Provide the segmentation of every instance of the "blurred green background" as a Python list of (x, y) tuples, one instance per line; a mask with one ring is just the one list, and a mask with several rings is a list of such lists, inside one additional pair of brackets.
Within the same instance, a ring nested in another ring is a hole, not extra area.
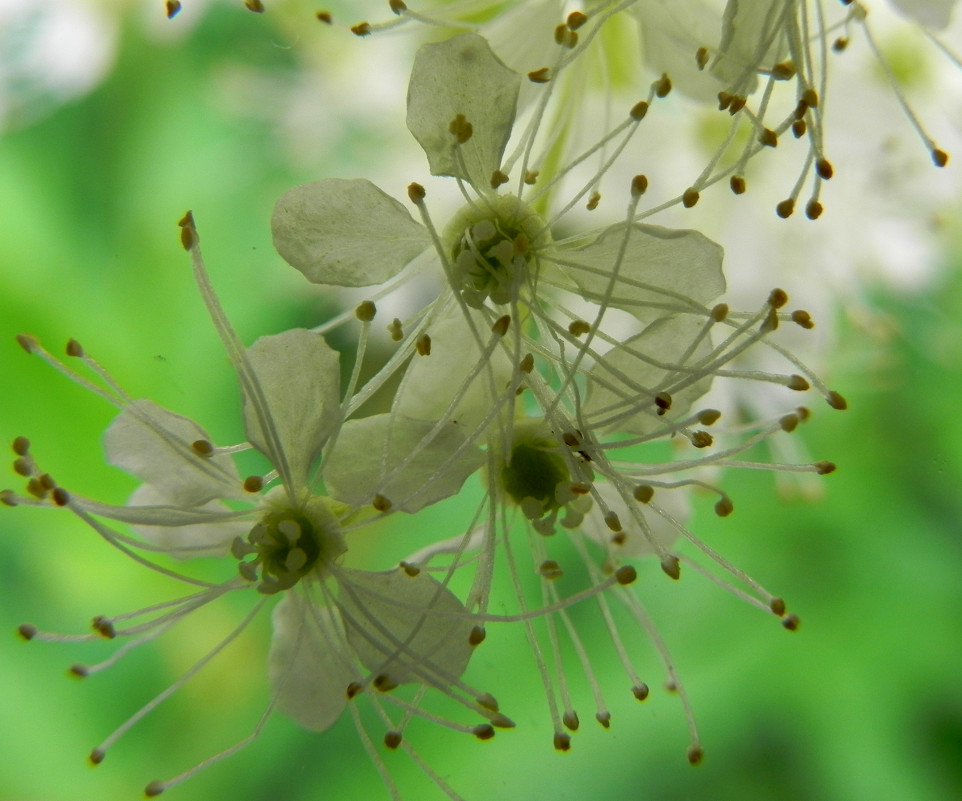
[[(607, 733), (591, 723), (587, 707), (571, 753), (557, 755), (530, 663), (514, 633), (492, 631), (468, 676), (496, 694), (520, 727), (486, 744), (424, 725), (411, 730), (424, 757), (470, 801), (552, 799), (947, 801), (962, 798), (962, 377), (962, 284), (957, 266), (947, 265), (937, 286), (897, 298), (876, 290), (870, 302), (892, 324), (886, 344), (846, 331), (832, 383), (847, 395), (851, 409), (842, 416), (820, 405), (805, 433), (812, 453), (840, 464), (817, 503), (778, 497), (768, 474), (730, 475), (724, 480), (737, 512), (725, 521), (701, 513), (693, 528), (731, 560), (787, 598), (804, 623), (795, 635), (691, 574), (677, 584), (645, 571), (639, 589), (674, 654), (692, 699), (707, 753), (697, 770), (685, 763), (686, 729), (678, 700), (656, 690), (643, 707), (632, 699), (603, 631), (582, 629), (602, 676), (614, 718)], [(350, 88), (323, 77), (360, 45), (341, 31), (284, 29), (284, 22), (247, 13), (239, 4), (214, 6), (186, 35), (172, 38), (146, 22), (143, 8), (122, 14), (117, 63), (97, 89), (6, 133), (0, 143), (0, 437), (29, 436), (41, 466), (74, 492), (122, 503), (134, 481), (104, 465), (99, 438), (114, 411), (16, 347), (15, 334), (29, 330), (56, 352), (75, 336), (129, 391), (199, 420), (221, 442), (241, 439), (232, 372), (193, 285), (175, 223), (188, 207), (194, 210), (214, 284), (242, 338), (319, 322), (332, 302), (287, 268), (272, 251), (268, 221), (274, 199), (293, 184), (329, 175), (376, 175), (387, 133), (339, 115), (337, 103)], [(267, 703), (264, 669), (270, 622), (262, 618), (221, 658), (123, 738), (97, 770), (86, 765), (85, 755), (130, 714), (171, 682), (235, 625), (246, 605), (229, 602), (83, 683), (65, 676), (70, 663), (107, 657), (103, 644), (23, 644), (13, 632), (22, 621), (57, 631), (82, 632), (94, 614), (120, 612), (164, 598), (169, 586), (140, 570), (64, 512), (1, 508), (0, 524), (0, 801), (97, 801), (136, 798), (147, 781), (175, 774), (249, 733)], [(249, 749), (168, 793), (171, 799), (256, 801), (387, 798), (347, 716), (326, 734), (309, 734), (277, 716)], [(324, 158), (311, 160), (278, 122), (275, 87), (297, 85), (313, 61), (323, 78), (303, 95), (320, 109)], [(385, 756), (408, 799), (436, 797), (401, 752)], [(656, 657), (642, 658), (653, 688), (660, 682)], [(848, 369), (867, 353), (873, 368)], [(11, 470), (1, 485), (20, 488)]]

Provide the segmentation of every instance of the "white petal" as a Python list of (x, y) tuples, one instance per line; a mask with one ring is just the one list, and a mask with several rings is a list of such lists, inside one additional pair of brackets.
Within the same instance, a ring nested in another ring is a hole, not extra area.
[[(632, 508), (644, 519), (644, 525), (637, 519), (614, 486), (606, 482), (598, 482), (595, 487), (609, 508), (617, 514), (622, 526), (621, 536), (616, 542), (612, 531), (605, 522), (602, 510), (596, 503), (585, 517), (580, 529), (589, 537), (595, 541), (606, 545), (612, 552), (624, 557), (635, 558), (656, 554), (654, 543), (669, 551), (680, 536), (678, 530), (649, 506), (632, 502)], [(683, 526), (690, 515), (690, 506), (683, 490), (656, 490), (655, 503)]]
[(469, 319), (463, 310), (456, 308), (426, 329), (431, 339), (431, 350), (429, 356), (415, 356), (406, 373), (404, 382), (395, 399), (395, 412), (413, 419), (437, 421), (446, 415), (466, 431), (474, 431), (497, 404), (497, 393), (504, 392), (513, 375), (512, 363), (499, 345), (488, 355), (472, 334), (468, 319), (473, 321), (483, 346), (487, 346), (491, 334), (490, 327), (480, 313), (468, 309)]
[(256, 386), (243, 386), (245, 426), (249, 442), (268, 457), (285, 479), (287, 470), (296, 487), (303, 487), (310, 467), (332, 431), (340, 424), (339, 387), (340, 374), (338, 353), (330, 347), (320, 335), (303, 329), (295, 329), (284, 333), (260, 338), (246, 352), (246, 357), (254, 371)]
[[(640, 334), (630, 338), (601, 357), (591, 370), (589, 377), (589, 394), (584, 409), (594, 425), (601, 425), (603, 429), (643, 435), (656, 431), (670, 421), (684, 416), (696, 400), (709, 390), (712, 376), (696, 369), (694, 376), (685, 368), (699, 363), (712, 350), (708, 337), (697, 339), (703, 327), (701, 319), (686, 316), (661, 318), (651, 324)], [(657, 414), (654, 396), (667, 390), (672, 401), (670, 410), (663, 416)], [(698, 342), (690, 356), (680, 363), (696, 340)]]
[[(635, 224), (632, 228), (611, 297), (613, 306), (629, 312), (646, 322), (671, 312), (671, 308), (684, 308), (693, 302), (701, 306), (709, 304), (725, 291), (725, 279), (722, 270), (723, 248), (697, 231), (671, 229), (658, 226)], [(594, 242), (583, 247), (568, 249), (561, 247), (549, 252), (547, 257), (555, 259), (575, 282), (587, 298), (596, 302), (606, 293), (624, 241), (626, 227), (619, 225), (608, 229)]]
[(711, 73), (728, 86), (731, 93), (747, 96), (756, 89), (758, 71), (770, 68), (789, 55), (786, 32), (795, 19), (795, 2), (787, 3), (783, 0), (728, 0), (724, 14), (721, 40), (718, 54), (710, 66)]
[[(494, 55), (485, 39), (475, 34), (463, 34), (440, 43), (424, 45), (418, 50), (410, 80), (407, 103), (407, 126), (426, 152), (432, 174), (456, 176), (468, 181), (479, 191), (490, 191), (491, 174), (498, 169), (514, 122), (521, 76), (508, 68)], [(471, 137), (459, 148), (463, 163), (457, 158), (455, 138), (448, 127), (460, 113), (474, 129)]]
[(361, 506), (370, 503), (376, 493), (391, 501), (391, 508), (411, 512), (457, 493), (466, 479), (484, 463), (484, 456), (476, 445), (465, 447), (465, 437), (460, 428), (448, 422), (430, 441), (425, 439), (435, 426), (433, 421), (414, 420), (391, 414), (382, 414), (345, 422), (325, 463), (324, 477), (328, 492), (337, 500), (352, 506)]
[(227, 455), (202, 456), (190, 446), (198, 440), (210, 441), (207, 432), (192, 420), (169, 411), (148, 400), (138, 400), (126, 407), (107, 429), (104, 440), (108, 462), (127, 471), (141, 480), (161, 490), (172, 505), (191, 508), (202, 505), (213, 499), (243, 497), (242, 484), (232, 459)]
[(323, 732), (338, 719), (346, 706), (348, 685), (359, 678), (345, 636), (343, 626), (335, 610), (314, 605), (295, 591), (288, 591), (274, 609), (272, 619), (274, 632), (268, 662), (269, 682), (279, 710), (305, 728)]
[(939, 30), (946, 28), (949, 24), (956, 0), (891, 0), (892, 4), (904, 15), (929, 28)]
[(414, 220), (403, 205), (366, 180), (329, 179), (299, 186), (285, 193), (276, 204), (272, 218), (273, 242), (281, 256), (314, 283), (358, 287), (382, 283), (395, 275), (410, 261), (430, 246), (430, 237), (425, 228)]
[[(237, 536), (243, 537), (251, 530), (251, 521), (233, 519), (214, 523), (177, 526), (149, 525), (132, 525), (133, 529), (147, 541), (166, 549), (174, 558), (185, 559), (209, 556), (225, 556)], [(166, 494), (150, 484), (143, 484), (133, 493), (128, 502), (129, 507), (174, 505)], [(198, 507), (195, 511), (215, 513), (231, 511), (220, 501), (211, 501)]]
[(465, 670), (473, 648), (468, 641), (474, 625), (464, 605), (444, 586), (424, 572), (411, 576), (401, 569), (387, 572), (342, 571), (339, 580), (340, 589), (339, 606), (349, 640), (361, 663), (375, 676), (384, 675), (397, 684), (415, 682), (446, 687)]

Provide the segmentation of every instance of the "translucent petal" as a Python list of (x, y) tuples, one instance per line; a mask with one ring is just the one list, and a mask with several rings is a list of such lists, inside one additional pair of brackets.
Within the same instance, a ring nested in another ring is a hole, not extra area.
[[(634, 223), (611, 297), (613, 306), (628, 311), (644, 322), (694, 304), (705, 307), (725, 291), (725, 278), (722, 270), (723, 248), (697, 231), (670, 229)], [(588, 299), (596, 301), (606, 293), (624, 240), (625, 226), (619, 225), (608, 229), (594, 242), (583, 247), (570, 249), (559, 248), (547, 254), (547, 258), (555, 258)]]
[(324, 477), (329, 493), (337, 500), (352, 506), (370, 504), (376, 492), (391, 501), (391, 508), (411, 512), (457, 493), (466, 479), (486, 461), (477, 446), (466, 446), (466, 440), (461, 428), (447, 423), (431, 440), (425, 440), (435, 426), (433, 421), (413, 420), (388, 413), (345, 422), (325, 463)]
[(268, 662), (269, 682), (279, 710), (305, 728), (323, 732), (336, 721), (347, 705), (347, 686), (358, 678), (339, 616), (335, 610), (315, 605), (295, 591), (289, 591), (275, 607), (272, 618), (274, 631)]
[(341, 571), (339, 606), (350, 643), (364, 667), (376, 676), (384, 676), (394, 684), (417, 682), (443, 687), (462, 674), (468, 663), (472, 650), (469, 640), (474, 624), (466, 608), (447, 588), (423, 571), (413, 577), (400, 568), (389, 572)]
[(729, 87), (729, 92), (746, 96), (755, 90), (757, 83), (757, 70), (768, 69), (788, 55), (788, 48), (785, 33), (787, 26), (794, 24), (795, 3), (782, 0), (728, 0), (724, 14), (721, 40), (718, 54), (710, 66), (711, 73)]
[[(407, 126), (426, 152), (432, 174), (456, 176), (468, 181), (480, 192), (489, 190), (492, 173), (498, 169), (514, 123), (521, 76), (508, 68), (494, 55), (485, 39), (475, 34), (463, 34), (440, 43), (421, 46), (416, 56), (409, 86), (407, 104)], [(470, 138), (458, 147), (449, 126), (458, 115), (462, 115), (473, 128)]]
[[(660, 319), (648, 326), (642, 333), (630, 338), (600, 358), (590, 371), (588, 397), (584, 410), (593, 423), (609, 430), (645, 435), (662, 428), (668, 422), (683, 416), (691, 409), (692, 404), (710, 388), (712, 377), (699, 363), (712, 351), (708, 337), (698, 338), (703, 328), (703, 320), (688, 315)], [(657, 413), (655, 395), (666, 391), (671, 397), (671, 409), (662, 416)]]
[[(679, 531), (662, 516), (646, 505), (632, 502), (632, 508), (642, 515), (648, 531), (638, 521), (616, 488), (608, 482), (598, 482), (594, 486), (610, 509), (617, 514), (623, 528), (617, 539), (605, 522), (603, 512), (597, 504), (586, 514), (581, 529), (591, 539), (606, 546), (613, 553), (626, 558), (640, 558), (655, 554), (654, 542), (669, 550), (680, 536)], [(655, 503), (683, 526), (690, 515), (690, 505), (683, 490), (656, 490)]]
[(320, 335), (303, 329), (295, 329), (279, 334), (259, 338), (245, 353), (256, 377), (256, 384), (244, 387), (244, 413), (247, 436), (251, 444), (267, 456), (283, 477), (287, 468), (296, 487), (304, 487), (307, 472), (331, 433), (340, 424), (339, 387), (340, 371), (338, 353), (330, 347)]
[(244, 496), (241, 481), (232, 459), (225, 455), (202, 456), (190, 446), (198, 440), (209, 441), (208, 433), (192, 420), (169, 411), (148, 400), (137, 400), (125, 408), (106, 430), (104, 442), (108, 462), (127, 471), (142, 481), (159, 489), (173, 506), (196, 507), (218, 498), (239, 498)]
[(272, 218), (273, 242), (281, 256), (314, 283), (358, 287), (382, 283), (395, 275), (416, 256), (430, 246), (429, 234), (424, 227), (414, 220), (403, 205), (366, 180), (329, 179), (296, 187), (283, 195), (275, 206)]
[[(511, 379), (513, 370), (510, 360), (499, 346), (489, 353), (484, 350), (492, 333), (481, 314), (472, 310), (465, 312), (457, 308), (426, 328), (431, 340), (431, 355), (415, 357), (407, 370), (404, 383), (395, 400), (395, 411), (405, 417), (436, 421), (446, 416), (466, 430), (471, 431), (477, 428), (497, 403), (496, 393), (503, 392)], [(473, 322), (481, 342), (480, 346), (472, 333), (469, 319)]]
[[(207, 524), (196, 524), (177, 526), (133, 525), (133, 529), (147, 541), (164, 548), (175, 558), (186, 559), (207, 556), (223, 556), (228, 552), (234, 539), (239, 536), (243, 537), (251, 530), (251, 521), (233, 519)], [(143, 484), (133, 493), (127, 505), (132, 507), (173, 505), (169, 497), (151, 484)], [(214, 513), (221, 512), (228, 513), (229, 509), (220, 501), (210, 501), (197, 508), (197, 511)]]
[(929, 28), (939, 30), (946, 28), (949, 24), (956, 0), (891, 0), (892, 4), (903, 14), (913, 20)]

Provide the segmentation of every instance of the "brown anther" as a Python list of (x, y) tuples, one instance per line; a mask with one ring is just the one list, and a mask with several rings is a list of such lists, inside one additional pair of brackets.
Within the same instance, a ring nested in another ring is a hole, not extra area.
[(642, 120), (646, 115), (650, 106), (647, 101), (640, 101), (633, 105), (629, 113), (630, 117), (635, 120), (638, 121)]
[(38, 631), (34, 625), (25, 623), (20, 625), (17, 630), (18, 635), (25, 641), (30, 641), (37, 635)]
[(803, 138), (807, 130), (807, 125), (805, 120), (794, 120), (791, 126), (792, 135), (797, 139)]
[(733, 503), (728, 495), (724, 495), (714, 504), (714, 510), (717, 516), (722, 517), (727, 517), (733, 512), (734, 508)]
[(638, 174), (633, 177), (631, 181), (631, 185), (630, 189), (632, 197), (639, 197), (645, 193), (648, 187), (648, 177), (642, 174)]
[(509, 176), (501, 170), (494, 170), (490, 179), (490, 185), (492, 189), (496, 189), (510, 180)]
[(640, 701), (644, 701), (649, 697), (650, 691), (648, 685), (642, 683), (631, 688), (632, 693), (636, 700)]
[(687, 750), (687, 759), (690, 765), (695, 766), (702, 762), (704, 755), (703, 749), (697, 745), (692, 745)]
[(569, 447), (574, 448), (581, 445), (581, 440), (578, 435), (572, 432), (565, 432), (562, 436), (562, 442)]
[(713, 425), (722, 415), (721, 411), (714, 409), (705, 409), (698, 412), (696, 416), (699, 422), (703, 425)]
[(775, 132), (769, 128), (765, 128), (759, 135), (758, 139), (761, 144), (768, 147), (777, 147), (777, 136)]
[(29, 480), (26, 486), (27, 492), (38, 499), (42, 499), (46, 498), (48, 491), (42, 485), (38, 479), (34, 477)]
[(526, 170), (523, 181), (527, 185), (534, 185), (536, 182), (540, 171), (532, 170)]
[(106, 639), (114, 639), (116, 636), (116, 632), (112, 622), (101, 614), (92, 619), (91, 626), (96, 632)]
[(789, 217), (793, 214), (795, 207), (795, 199), (789, 198), (779, 202), (776, 206), (776, 212), (779, 217), (784, 219)]
[(509, 329), (511, 320), (510, 315), (504, 315), (497, 320), (492, 326), (492, 332), (502, 337), (506, 335)]
[(547, 67), (544, 67), (531, 71), (527, 75), (530, 82), (542, 84), (550, 81), (550, 69)]
[(733, 95), (731, 101), (728, 107), (729, 114), (733, 116), (744, 108), (747, 102), (747, 97), (740, 95)]
[(392, 750), (398, 748), (402, 741), (402, 734), (397, 731), (389, 731), (384, 736), (384, 743), (386, 747)]
[(802, 376), (794, 374), (789, 377), (787, 385), (788, 388), (794, 391), (806, 391), (810, 389), (810, 382)]
[(455, 138), (459, 144), (464, 144), (471, 139), (473, 132), (473, 125), (468, 121), (464, 115), (459, 113), (455, 117), (449, 124), (448, 130)]
[(394, 318), (391, 323), (386, 327), (391, 337), (392, 341), (398, 342), (403, 339), (403, 326), (399, 318)]
[(495, 729), (489, 724), (478, 724), (472, 730), (472, 734), (478, 739), (483, 741), (492, 739), (495, 735)]
[(534, 365), (534, 358), (531, 353), (527, 353), (521, 360), (519, 363), (519, 369), (521, 373), (529, 374), (533, 371)]
[(555, 732), (553, 740), (554, 748), (561, 752), (566, 752), (570, 750), (571, 737), (567, 733), (561, 732)]
[(499, 713), (492, 716), (490, 719), (491, 724), (497, 728), (507, 729), (514, 728), (516, 725), (514, 721), (505, 715)]
[(164, 792), (166, 788), (166, 784), (163, 781), (155, 780), (146, 785), (144, 789), (144, 795), (149, 798), (158, 796)]
[(264, 485), (263, 479), (261, 476), (253, 475), (244, 479), (243, 486), (244, 490), (249, 493), (256, 493), (260, 492)]
[(626, 586), (632, 584), (637, 578), (637, 571), (632, 565), (622, 565), (615, 573), (615, 578), (619, 585)]
[(796, 121), (802, 121), (809, 109), (808, 103), (804, 99), (800, 99), (797, 104), (793, 114)]
[(407, 10), (407, 5), (401, 0), (389, 0), (389, 5), (393, 13), (400, 15)]
[(812, 88), (807, 88), (802, 95), (801, 100), (805, 102), (808, 107), (813, 108), (817, 108), (819, 104), (819, 100), (817, 92)]
[(30, 442), (26, 437), (18, 436), (13, 440), (12, 447), (13, 452), (19, 456), (25, 456), (28, 454), (30, 446)]
[(346, 696), (348, 700), (352, 700), (354, 698), (362, 691), (363, 687), (361, 683), (357, 682), (351, 682), (346, 689)]
[(946, 166), (949, 160), (949, 154), (945, 151), (935, 147), (931, 152), (931, 157), (935, 165), (941, 168)]
[(19, 458), (13, 461), (12, 467), (15, 473), (25, 478), (29, 478), (33, 473), (33, 462), (28, 458)]
[(611, 716), (609, 712), (605, 711), (600, 712), (596, 713), (595, 717), (598, 722), (602, 727), (606, 729), (610, 728), (610, 720)]
[(562, 719), (563, 724), (568, 730), (573, 732), (578, 730), (580, 723), (579, 717), (574, 710), (564, 712)]
[(177, 0), (166, 0), (165, 7), (165, 11), (167, 19), (172, 19), (181, 9), (181, 3)]
[(744, 177), (739, 175), (732, 175), (729, 182), (731, 191), (736, 195), (742, 195), (746, 190), (746, 182)]
[(595, 210), (598, 206), (602, 197), (601, 193), (594, 191), (590, 196), (588, 201), (586, 204), (586, 209), (590, 211)]
[(215, 449), (212, 443), (207, 440), (196, 440), (191, 445), (191, 449), (200, 456), (209, 457), (213, 455)]
[(486, 630), (481, 626), (474, 626), (469, 635), (468, 642), (472, 647), (476, 647), (484, 641), (486, 637)]
[(794, 310), (791, 314), (792, 321), (803, 328), (809, 330), (814, 328), (815, 324), (811, 317), (810, 313), (804, 310)]
[(244, 4), (248, 9), (254, 13), (263, 13), (265, 9), (263, 3), (259, 0), (244, 0)]
[(561, 577), (564, 572), (556, 560), (549, 559), (542, 562), (538, 568), (538, 573), (544, 578), (548, 580), (555, 580)]
[(564, 40), (563, 45), (569, 49), (573, 49), (577, 46), (579, 39), (579, 34), (574, 31), (569, 29), (569, 30)]
[(801, 422), (806, 422), (810, 418), (811, 414), (810, 410), (807, 407), (801, 406), (796, 408), (796, 412)]
[(660, 79), (657, 80), (651, 85), (657, 97), (662, 98), (666, 97), (670, 92), (672, 88), (672, 83), (667, 73), (663, 73)]
[(815, 199), (809, 201), (806, 207), (806, 215), (811, 221), (819, 218), (823, 211), (823, 205)]
[(574, 482), (569, 485), (569, 489), (573, 494), (580, 495), (585, 495), (590, 494), (591, 488), (589, 484), (578, 482)]
[(654, 489), (651, 485), (645, 484), (640, 484), (633, 490), (633, 496), (638, 502), (648, 504), (654, 496)]
[(52, 500), (54, 504), (59, 507), (64, 507), (68, 505), (70, 501), (69, 493), (61, 487), (58, 487), (52, 490)]
[(569, 29), (573, 31), (578, 29), (584, 25), (588, 20), (588, 16), (580, 11), (572, 11), (568, 16), (566, 20), (566, 24)]
[(718, 110), (722, 111), (728, 109), (732, 102), (733, 96), (725, 91), (721, 91), (717, 93), (718, 105)]
[(75, 339), (71, 338), (66, 345), (65, 351), (67, 356), (77, 358), (82, 358), (84, 355), (84, 350), (81, 344)]
[(706, 431), (699, 430), (692, 433), (690, 440), (693, 446), (699, 449), (710, 447), (713, 443), (713, 437)]
[(820, 178), (827, 180), (831, 179), (834, 173), (833, 167), (830, 161), (825, 158), (821, 158), (816, 161), (816, 171)]
[(709, 60), (709, 52), (708, 48), (704, 46), (700, 46), (696, 51), (695, 58), (697, 66), (699, 70), (704, 70)]
[(362, 322), (371, 322), (375, 318), (377, 310), (375, 303), (369, 300), (364, 300), (355, 309), (355, 315), (358, 320)]
[(774, 65), (771, 71), (771, 75), (774, 80), (781, 81), (788, 80), (795, 76), (796, 71), (793, 62), (789, 61), (784, 61)]
[(836, 38), (832, 45), (832, 50), (837, 53), (842, 52), (846, 49), (849, 43), (849, 38), (842, 36), (837, 38)]
[(671, 555), (666, 555), (661, 561), (660, 565), (664, 573), (674, 580), (678, 580), (680, 577), (680, 562), (677, 556)]
[(98, 765), (102, 763), (105, 757), (105, 751), (99, 748), (95, 748), (97, 749), (92, 750), (88, 756), (88, 761), (93, 765)]
[(180, 236), (182, 247), (189, 252), (198, 242), (198, 238), (191, 210), (188, 210), (178, 222), (180, 229)]
[(87, 667), (81, 664), (72, 664), (68, 670), (68, 674), (77, 678), (84, 678), (89, 675), (89, 671)]
[(351, 32), (356, 36), (363, 37), (370, 35), (372, 31), (371, 25), (367, 22), (362, 22), (350, 27)]
[(816, 471), (819, 475), (826, 475), (835, 471), (837, 467), (834, 462), (826, 461), (819, 461), (814, 464)]
[(788, 294), (783, 290), (779, 288), (776, 288), (771, 291), (767, 301), (767, 304), (776, 309), (779, 309), (786, 305), (788, 301)]
[(0, 504), (9, 507), (16, 507), (18, 504), (16, 495), (13, 491), (5, 489), (5, 490), (0, 491)]
[(399, 567), (410, 577), (415, 577), (419, 575), (422, 569), (416, 565), (402, 560), (399, 563)]
[(729, 311), (728, 305), (724, 303), (718, 303), (712, 309), (710, 315), (714, 322), (722, 322), (727, 318)]
[(700, 197), (700, 195), (698, 191), (692, 187), (687, 188), (682, 195), (682, 203), (685, 208), (691, 208), (696, 205)]
[(373, 680), (373, 685), (379, 692), (388, 692), (396, 688), (399, 684), (387, 674), (382, 673), (377, 675)]
[(779, 424), (782, 430), (789, 433), (793, 432), (797, 427), (800, 421), (798, 416), (793, 413), (782, 416), (779, 421)]
[(18, 334), (16, 339), (21, 348), (28, 353), (32, 353), (34, 350), (39, 348), (39, 341), (34, 336), (27, 334)]
[(780, 617), (784, 616), (786, 609), (785, 601), (779, 597), (775, 597), (770, 600), (769, 605), (770, 609), (776, 616)]
[(407, 191), (409, 199), (416, 205), (420, 204), (424, 199), (426, 195), (426, 190), (420, 183), (413, 182), (408, 185)]
[(619, 516), (613, 511), (609, 510), (604, 516), (604, 521), (609, 530), (615, 533), (620, 533), (623, 529)]
[(568, 327), (569, 332), (575, 337), (579, 337), (586, 334), (591, 330), (591, 326), (587, 321), (581, 320), (573, 320)]
[(391, 509), (392, 505), (391, 500), (380, 494), (375, 494), (372, 500), (372, 505), (375, 510), (382, 513), (386, 513)]
[(563, 43), (568, 32), (567, 24), (562, 23), (562, 24), (557, 25), (554, 31), (554, 36), (555, 42), (559, 45)]
[(846, 410), (848, 407), (846, 399), (842, 395), (835, 391), (830, 391), (826, 397), (827, 401), (831, 407), (837, 410)]
[(660, 392), (654, 398), (654, 403), (657, 408), (660, 415), (671, 409), (672, 403), (672, 398), (670, 394), (666, 392)]
[(782, 624), (785, 629), (791, 631), (796, 631), (800, 625), (800, 620), (797, 615), (789, 614), (782, 619)]
[(333, 18), (331, 13), (327, 11), (318, 11), (315, 15), (318, 20), (328, 25), (333, 25)]
[(52, 477), (48, 474), (44, 473), (38, 477), (41, 487), (48, 492), (56, 488), (56, 483)]
[(431, 352), (431, 338), (429, 334), (425, 333), (416, 341), (416, 349), (418, 354), (422, 356), (429, 356)]

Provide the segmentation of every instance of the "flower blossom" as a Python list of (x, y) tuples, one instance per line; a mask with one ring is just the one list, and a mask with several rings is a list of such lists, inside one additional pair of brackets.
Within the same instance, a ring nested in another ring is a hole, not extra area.
[[(243, 348), (215, 296), (201, 259), (197, 234), (190, 214), (181, 222), (183, 243), (193, 257), (195, 276), (211, 316), (237, 372), (243, 398), (247, 444), (216, 447), (202, 426), (148, 400), (132, 400), (75, 340), (68, 343), (67, 356), (82, 361), (106, 386), (94, 384), (52, 356), (30, 335), (21, 335), (20, 344), (121, 409), (104, 436), (108, 461), (143, 482), (124, 507), (100, 503), (61, 486), (37, 465), (26, 437), (14, 441), (15, 471), (28, 480), (26, 494), (3, 491), (3, 504), (60, 507), (78, 516), (106, 541), (141, 565), (189, 587), (188, 595), (125, 614), (93, 618), (94, 634), (79, 637), (42, 632), (27, 623), (19, 631), (26, 640), (128, 639), (126, 643), (100, 665), (74, 665), (72, 673), (82, 677), (111, 666), (129, 650), (160, 637), (193, 612), (229, 594), (254, 590), (260, 598), (237, 628), (172, 685), (133, 715), (91, 752), (90, 761), (99, 764), (115, 741), (224, 649), (273, 598), (273, 635), (268, 662), (271, 701), (253, 735), (172, 779), (147, 784), (147, 796), (157, 795), (254, 740), (273, 708), (310, 730), (325, 731), (349, 708), (367, 748), (394, 796), (398, 794), (381, 758), (362, 729), (352, 698), (369, 696), (386, 728), (385, 746), (404, 748), (452, 798), (458, 798), (402, 737), (407, 720), (420, 714), (484, 740), (494, 735), (492, 726), (511, 727), (494, 698), (460, 681), (474, 647), (474, 620), (446, 584), (411, 566), (376, 572), (347, 566), (351, 537), (378, 509), (356, 507), (326, 493), (321, 478), (330, 472), (333, 485), (347, 480), (325, 464), (343, 424), (338, 355), (318, 334), (301, 329), (260, 338), (251, 347)], [(466, 477), (480, 465), (480, 456), (456, 447), (451, 436), (422, 441), (418, 453), (405, 463), (406, 475), (416, 477), (417, 491), (406, 492), (403, 479), (392, 482), (399, 508), (415, 509), (457, 492)], [(222, 582), (207, 582), (156, 561), (163, 554), (180, 560), (209, 555), (235, 565), (235, 577)], [(430, 715), (419, 708), (426, 687), (452, 698), (483, 722), (467, 725)], [(268, 473), (240, 478), (233, 454), (253, 448), (270, 462)], [(390, 692), (402, 684), (421, 687), (412, 701)], [(128, 524), (138, 536), (125, 533), (114, 524)], [(393, 706), (401, 712), (394, 717), (384, 708)]]

